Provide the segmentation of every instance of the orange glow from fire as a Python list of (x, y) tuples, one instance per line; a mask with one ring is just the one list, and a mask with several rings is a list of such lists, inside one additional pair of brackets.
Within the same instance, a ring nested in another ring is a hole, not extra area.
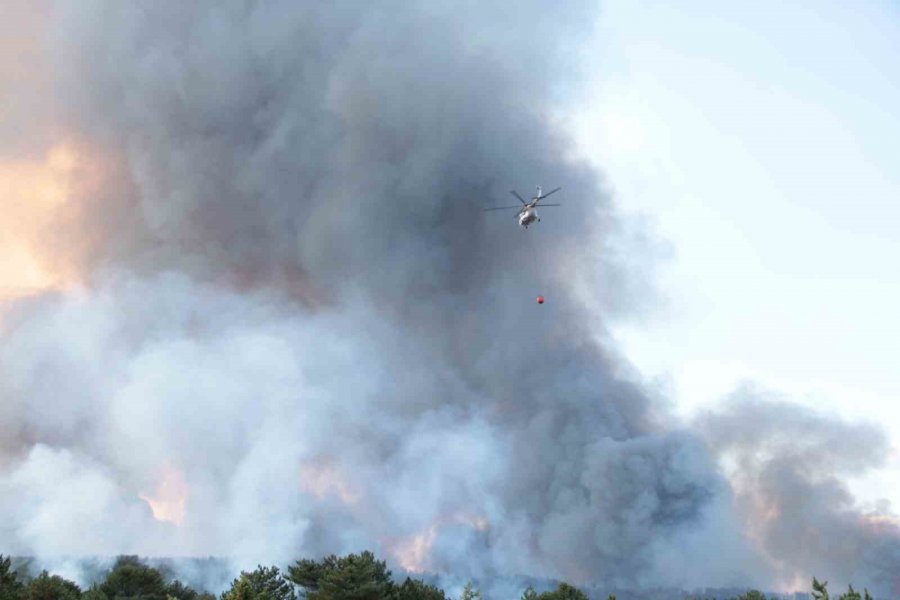
[(774, 569), (775, 573), (774, 588), (781, 593), (790, 593), (806, 589), (811, 579), (807, 579), (806, 575), (797, 570), (790, 562), (773, 554), (766, 541), (773, 529), (778, 527), (778, 521), (783, 514), (778, 499), (755, 487), (752, 482), (743, 480), (739, 475), (732, 473), (730, 478), (735, 494), (736, 506), (744, 521), (744, 532), (747, 538)]
[(147, 502), (156, 520), (170, 522), (176, 525), (180, 525), (184, 522), (187, 501), (189, 493), (189, 487), (182, 472), (178, 469), (173, 467), (165, 467), (162, 472), (154, 494), (139, 494), (140, 498)]
[(394, 553), (401, 567), (408, 572), (415, 573), (421, 573), (425, 571), (425, 566), (438, 533), (440, 527), (439, 523), (434, 523), (421, 532), (399, 542), (394, 549)]
[(66, 219), (72, 216), (72, 195), (97, 182), (97, 172), (87, 156), (85, 149), (64, 141), (50, 149), (42, 161), (14, 161), (0, 162), (0, 298), (9, 298), (52, 289), (67, 289), (79, 281), (71, 259), (75, 249), (60, 247), (59, 240), (67, 237), (60, 234), (70, 232)]
[(322, 500), (331, 495), (336, 495), (344, 504), (351, 505), (356, 504), (360, 499), (361, 494), (349, 484), (340, 468), (327, 460), (313, 460), (301, 466), (301, 485), (304, 490), (314, 495), (317, 499)]
[(742, 489), (742, 486), (735, 485), (735, 489), (738, 493), (739, 502), (741, 511), (745, 516), (745, 532), (760, 550), (765, 552), (765, 541), (768, 531), (777, 521), (781, 514), (781, 510), (777, 502), (763, 493), (747, 489)]
[(462, 513), (456, 513), (449, 516), (436, 518), (434, 522), (420, 532), (389, 545), (393, 554), (401, 567), (405, 570), (412, 573), (421, 573), (427, 571), (430, 554), (441, 528), (449, 524), (462, 524), (467, 525), (478, 531), (483, 532), (489, 528), (489, 523), (486, 518), (479, 516), (473, 516)]
[(900, 516), (886, 513), (877, 512), (864, 515), (861, 518), (864, 525), (877, 532), (883, 532), (892, 530), (900, 534)]

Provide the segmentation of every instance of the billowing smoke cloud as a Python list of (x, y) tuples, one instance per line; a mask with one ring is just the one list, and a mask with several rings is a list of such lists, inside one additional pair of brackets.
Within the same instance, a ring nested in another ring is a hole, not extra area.
[[(332, 3), (277, 1), (111, 3), (81, 0), (57, 3), (43, 21), (60, 126), (105, 159), (105, 187), (69, 198), (80, 209), (69, 227), (89, 242), (80, 256), (81, 286), (12, 303), (3, 313), (0, 362), (0, 536), (9, 554), (232, 555), (240, 566), (334, 552), (377, 550), (399, 567), (480, 577), (520, 573), (623, 585), (715, 585), (769, 582), (769, 569), (744, 538), (729, 486), (701, 437), (661, 427), (666, 415), (634, 382), (616, 353), (600, 344), (606, 315), (636, 303), (612, 241), (619, 226), (596, 172), (566, 159), (568, 141), (545, 117), (576, 80), (568, 55), (594, 21), (594, 3)], [(525, 236), (508, 216), (480, 213), (483, 204), (509, 201), (508, 189), (532, 182), (564, 186), (564, 206)], [(596, 289), (588, 307), (573, 290)]]
[(54, 103), (51, 96), (45, 93), (52, 75), (48, 71), (40, 34), (48, 13), (46, 0), (36, 0), (32, 2), (14, 1), (0, 4), (0, 95), (3, 99), (0, 115), (0, 160), (21, 159), (23, 155), (46, 151), (46, 147), (59, 141), (54, 136), (52, 115)]
[(891, 598), (900, 591), (898, 568), (900, 557), (900, 522), (887, 506), (869, 513), (859, 511), (846, 480), (883, 465), (890, 450), (883, 432), (871, 424), (852, 424), (773, 398), (773, 394), (746, 387), (735, 392), (728, 410), (702, 416), (698, 422), (714, 449), (735, 470), (732, 478), (739, 509), (751, 525), (750, 532), (777, 570), (782, 581), (806, 581), (811, 572), (845, 588), (848, 583), (862, 582)]

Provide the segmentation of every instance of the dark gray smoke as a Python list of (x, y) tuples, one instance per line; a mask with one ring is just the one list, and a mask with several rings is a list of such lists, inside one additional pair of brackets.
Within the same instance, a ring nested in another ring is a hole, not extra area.
[[(43, 555), (232, 555), (240, 565), (372, 548), (398, 565), (478, 577), (517, 573), (620, 585), (728, 585), (769, 582), (769, 570), (743, 537), (730, 490), (705, 443), (694, 435), (665, 428), (666, 414), (634, 381), (627, 366), (603, 343), (605, 318), (640, 302), (616, 252), (617, 218), (596, 172), (566, 158), (570, 142), (547, 121), (550, 110), (576, 91), (577, 72), (569, 57), (596, 17), (594, 3), (306, 2), (58, 2), (44, 23), (60, 127), (82, 138), (105, 161), (105, 187), (74, 199), (86, 287), (18, 302), (4, 314), (0, 363), (0, 516), (1, 552)], [(508, 214), (480, 212), (483, 205), (514, 202), (507, 190), (531, 191), (536, 183), (564, 188), (539, 228), (524, 233)], [(156, 519), (141, 496), (159, 504), (176, 524)]]

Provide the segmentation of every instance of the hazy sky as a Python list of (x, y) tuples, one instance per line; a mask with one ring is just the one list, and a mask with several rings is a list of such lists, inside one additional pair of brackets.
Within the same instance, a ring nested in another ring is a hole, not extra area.
[[(616, 331), (632, 362), (666, 388), (685, 417), (718, 402), (744, 378), (808, 404), (851, 417), (877, 420), (890, 429), (896, 446), (900, 445), (900, 133), (900, 5), (890, 2), (679, 2), (607, 0), (594, 46), (585, 52), (586, 66), (595, 76), (593, 93), (573, 122), (582, 152), (604, 169), (620, 206), (649, 218), (656, 232), (671, 244), (671, 258), (660, 267), (659, 285), (666, 303), (646, 321), (619, 326)], [(889, 470), (860, 484), (859, 494), (869, 500), (885, 496), (900, 504), (900, 459)]]

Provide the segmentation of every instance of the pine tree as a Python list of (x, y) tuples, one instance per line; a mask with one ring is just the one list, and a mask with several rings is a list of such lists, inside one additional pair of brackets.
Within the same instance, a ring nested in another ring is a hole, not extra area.
[(839, 600), (862, 600), (861, 595), (853, 590), (852, 585), (848, 585), (848, 593), (842, 594), (839, 598)]
[(166, 587), (162, 575), (158, 570), (142, 564), (136, 556), (123, 556), (118, 558), (115, 565), (99, 588), (109, 600), (167, 600)]
[(814, 600), (829, 600), (829, 596), (827, 590), (827, 582), (819, 582), (814, 576), (812, 584), (813, 591), (812, 592), (812, 596)]
[(12, 568), (11, 558), (0, 555), (0, 600), (23, 600), (24, 596), (24, 584), (20, 581), (18, 572)]
[[(545, 592), (537, 594), (530, 585), (523, 595), (521, 600), (589, 600), (587, 596), (580, 590), (566, 583), (561, 583), (556, 590)], [(616, 595), (610, 594), (607, 600), (616, 600)]]
[(407, 577), (403, 584), (397, 588), (395, 600), (447, 600), (443, 590), (431, 585), (427, 585), (423, 581), (411, 579)]
[(387, 569), (385, 561), (377, 561), (371, 552), (366, 551), (358, 555), (352, 554), (341, 558), (331, 555), (320, 562), (309, 560), (300, 560), (288, 569), (288, 579), (304, 589), (307, 600), (381, 600), (392, 597), (396, 590), (391, 577), (391, 571)]
[(104, 592), (101, 590), (99, 585), (95, 584), (90, 587), (82, 593), (81, 600), (108, 600), (108, 599)]
[(197, 600), (199, 596), (198, 592), (190, 587), (185, 585), (180, 580), (173, 580), (166, 588), (166, 593), (168, 598), (173, 598), (176, 600)]
[(852, 585), (848, 585), (848, 592), (840, 596), (838, 600), (863, 600), (862, 596), (856, 591), (852, 587)]
[(257, 592), (254, 590), (250, 581), (245, 575), (238, 579), (234, 580), (231, 588), (222, 594), (221, 600), (272, 600), (265, 591)]
[(292, 585), (281, 574), (277, 567), (264, 567), (260, 565), (252, 572), (241, 572), (240, 577), (234, 580), (230, 589), (222, 594), (221, 600), (296, 600), (296, 593)]
[(552, 592), (546, 593), (541, 596), (542, 600), (590, 600), (583, 592), (567, 583), (562, 583)]
[(56, 575), (51, 576), (45, 569), (39, 576), (31, 580), (26, 589), (26, 598), (29, 600), (80, 600), (81, 596), (81, 589), (74, 583)]
[(465, 586), (460, 600), (482, 600), (482, 595), (481, 591), (474, 587), (473, 583), (470, 580)]

